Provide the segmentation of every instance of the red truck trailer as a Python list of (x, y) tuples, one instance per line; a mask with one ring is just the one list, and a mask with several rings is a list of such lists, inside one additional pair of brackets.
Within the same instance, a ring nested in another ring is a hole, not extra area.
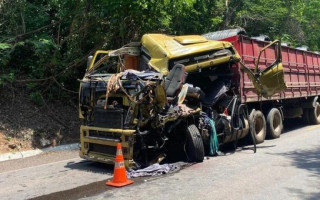
[[(266, 48), (261, 54), (258, 65), (261, 72), (268, 66), (272, 65), (276, 58), (278, 51), (281, 51), (282, 64), (286, 88), (267, 99), (256, 93), (253, 83), (245, 72), (240, 63), (236, 64), (233, 68), (234, 73), (233, 78), (239, 85), (239, 91), (241, 98), (241, 102), (247, 105), (250, 115), (249, 120), (250, 126), (250, 130), (255, 133), (257, 143), (262, 143), (267, 133), (270, 138), (276, 138), (280, 136), (283, 128), (283, 120), (286, 118), (293, 118), (302, 117), (307, 124), (320, 124), (320, 108), (318, 96), (320, 93), (320, 55), (317, 53), (297, 49), (287, 46), (281, 46), (281, 49), (274, 45)], [(230, 35), (221, 32), (206, 38), (215, 39), (231, 42), (240, 55), (244, 65), (254, 71), (256, 66), (260, 51), (265, 47), (269, 45), (270, 41), (263, 41), (251, 38), (240, 34)]]

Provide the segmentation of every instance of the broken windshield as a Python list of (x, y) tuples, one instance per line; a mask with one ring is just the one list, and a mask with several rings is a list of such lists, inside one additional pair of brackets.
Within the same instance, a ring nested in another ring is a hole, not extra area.
[(98, 51), (93, 58), (87, 71), (86, 76), (92, 76), (98, 74), (100, 76), (104, 74), (113, 74), (119, 72), (119, 66), (123, 65), (122, 64), (122, 59), (118, 57), (109, 57), (108, 52), (102, 52), (98, 53)]

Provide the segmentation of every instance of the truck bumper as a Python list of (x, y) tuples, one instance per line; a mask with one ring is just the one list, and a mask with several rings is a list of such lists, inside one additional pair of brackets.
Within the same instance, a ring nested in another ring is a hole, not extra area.
[(122, 143), (122, 150), (125, 162), (126, 167), (130, 168), (134, 166), (133, 155), (133, 147), (135, 134), (135, 130), (114, 129), (97, 127), (87, 126), (82, 125), (80, 128), (80, 150), (79, 154), (81, 158), (88, 160), (110, 164), (113, 164), (116, 154), (116, 149), (117, 143)]

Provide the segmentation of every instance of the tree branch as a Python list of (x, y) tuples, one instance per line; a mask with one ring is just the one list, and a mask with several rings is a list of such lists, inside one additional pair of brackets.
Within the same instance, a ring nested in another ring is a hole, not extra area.
[(78, 94), (78, 92), (67, 89), (61, 84), (53, 77), (53, 81), (63, 90), (71, 93)]
[(77, 67), (81, 64), (85, 62), (88, 56), (94, 53), (101, 45), (102, 44), (98, 45), (92, 49), (86, 54), (76, 62), (69, 63), (66, 68), (62, 71), (54, 75), (50, 76), (46, 78), (37, 79), (33, 79), (15, 80), (11, 82), (22, 83), (40, 82), (41, 82), (49, 80), (53, 80), (60, 76), (61, 75), (65, 73), (69, 70), (75, 67)]
[(14, 37), (15, 41), (17, 39), (21, 39), (27, 36), (43, 30), (50, 27), (54, 26), (61, 23), (63, 19), (60, 19), (60, 20), (52, 24), (47, 25), (37, 29), (31, 31), (23, 34), (18, 35)]

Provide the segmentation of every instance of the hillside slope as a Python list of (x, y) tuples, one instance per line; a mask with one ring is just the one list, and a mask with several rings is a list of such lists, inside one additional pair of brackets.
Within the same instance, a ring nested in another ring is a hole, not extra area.
[(0, 153), (25, 150), (37, 148), (41, 148), (80, 141), (79, 140), (79, 123), (77, 105), (70, 101), (52, 101), (44, 102), (40, 105), (37, 105), (31, 101), (29, 95), (26, 91), (14, 89), (14, 91), (5, 89), (0, 91)]

